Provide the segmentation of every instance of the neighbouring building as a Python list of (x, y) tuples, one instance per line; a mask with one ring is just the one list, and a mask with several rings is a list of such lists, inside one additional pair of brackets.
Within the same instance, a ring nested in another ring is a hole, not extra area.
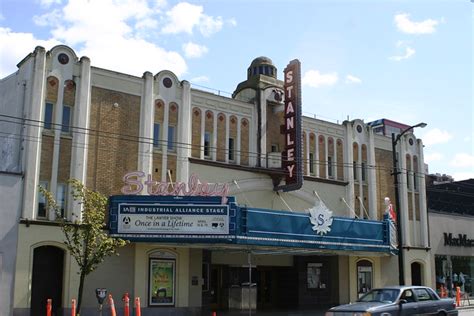
[[(71, 200), (67, 179), (75, 178), (111, 198), (108, 225), (111, 235), (128, 239), (132, 242), (120, 251), (120, 257), (110, 257), (85, 281), (83, 311), (96, 311), (95, 288), (105, 288), (118, 299), (126, 292), (142, 299), (143, 315), (151, 315), (158, 307), (176, 316), (207, 309), (247, 308), (305, 308), (352, 301), (372, 287), (398, 283), (397, 243), (392, 222), (387, 219), (385, 197), (395, 200), (392, 172), (392, 144), (390, 138), (375, 132), (373, 127), (358, 119), (337, 124), (300, 115), (301, 97), (295, 61), (290, 63), (282, 80), (278, 79), (276, 66), (266, 57), (255, 58), (247, 70), (247, 79), (238, 85), (231, 98), (195, 89), (166, 70), (137, 77), (91, 66), (89, 57), (78, 58), (73, 50), (65, 46), (57, 46), (48, 51), (39, 46), (18, 64), (18, 71), (0, 81), (1, 116), (14, 127), (2, 125), (2, 137), (10, 139), (18, 168), (10, 172), (2, 169), (2, 186), (15, 181), (11, 191), (1, 190), (1, 211), (15, 222), (7, 227), (16, 233), (10, 238), (17, 250), (1, 245), (3, 262), (7, 262), (5, 251), (16, 252), (16, 261), (1, 265), (0, 275), (14, 275), (12, 304), (14, 315), (26, 315), (44, 310), (45, 298), (52, 297), (54, 311), (67, 308), (71, 299), (76, 297), (78, 281), (77, 266), (64, 245), (61, 231), (38, 190), (40, 184), (55, 194), (66, 219), (80, 220), (80, 206)], [(410, 132), (403, 135), (397, 148), (400, 165), (399, 186), (406, 283), (432, 285), (432, 263), (429, 245), (422, 141)], [(241, 298), (248, 283), (255, 284), (250, 291), (250, 302)]]
[(437, 184), (435, 183), (427, 186), (427, 196), (429, 217), (430, 237), (430, 243), (433, 255), (432, 262), (432, 282), (439, 291), (442, 285), (448, 289), (455, 289), (456, 285), (460, 287), (462, 292), (469, 293), (472, 297), (474, 290), (474, 188), (474, 179), (459, 181), (451, 181)]

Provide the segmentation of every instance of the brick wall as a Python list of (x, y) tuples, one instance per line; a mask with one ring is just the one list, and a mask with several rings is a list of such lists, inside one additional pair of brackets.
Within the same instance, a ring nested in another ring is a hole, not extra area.
[(395, 198), (395, 193), (393, 183), (393, 177), (391, 176), (392, 166), (392, 153), (391, 151), (375, 148), (375, 157), (377, 169), (376, 168), (377, 188), (377, 208), (379, 213), (377, 218), (382, 218), (385, 209), (384, 200), (385, 197), (389, 197), (394, 204)]
[[(130, 171), (137, 170), (138, 160), (138, 143), (140, 108), (140, 97), (96, 87), (92, 87), (91, 96), (91, 105), (90, 128), (96, 132), (92, 132), (89, 139), (88, 167), (87, 174), (87, 186), (100, 192), (107, 195), (118, 194), (123, 184), (122, 178), (125, 173)], [(113, 107), (114, 103), (118, 103), (119, 107)]]
[(58, 183), (66, 183), (70, 178), (71, 155), (72, 149), (72, 138), (61, 137), (60, 145), (59, 162), (58, 179)]
[(41, 154), (40, 167), (40, 181), (46, 181), (49, 183), (51, 179), (52, 169), (52, 162), (54, 142), (54, 137), (51, 135), (43, 135), (42, 138)]
[(249, 165), (249, 122), (247, 119), (243, 119), (242, 121), (241, 119), (241, 165)]

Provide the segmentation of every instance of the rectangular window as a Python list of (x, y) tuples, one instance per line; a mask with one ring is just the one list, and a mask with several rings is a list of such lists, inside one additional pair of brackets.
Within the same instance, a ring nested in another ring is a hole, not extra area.
[(66, 205), (67, 189), (67, 185), (63, 183), (58, 183), (57, 185), (56, 202), (60, 212), (62, 218), (65, 214)]
[(353, 161), (353, 176), (355, 181), (358, 181), (357, 176), (357, 162), (355, 161)]
[(411, 176), (410, 173), (411, 173), (408, 169), (406, 173), (407, 179), (407, 186), (409, 190), (413, 189), (411, 188), (410, 177)]
[(331, 156), (328, 156), (327, 160), (328, 166), (328, 176), (329, 178), (333, 178), (334, 174), (333, 173), (333, 161)]
[[(38, 190), (38, 210), (37, 217), (40, 218), (45, 218), (46, 216), (46, 210), (47, 208), (46, 203), (46, 199), (44, 195)], [(47, 190), (48, 188), (48, 182), (46, 181), (40, 181), (39, 184), (42, 187)]]
[(206, 157), (210, 157), (211, 153), (210, 149), (211, 145), (211, 133), (207, 132), (205, 132), (204, 139), (204, 156)]
[(46, 103), (45, 106), (44, 125), (44, 129), (49, 129), (49, 131), (52, 127), (53, 109), (53, 104), (51, 103)]
[(280, 151), (277, 149), (279, 148), (278, 144), (272, 144), (271, 147), (271, 152), (276, 152)]
[(362, 181), (365, 182), (366, 180), (366, 164), (367, 163), (363, 162), (361, 164), (361, 173)]
[(234, 161), (235, 157), (234, 139), (233, 138), (229, 138), (228, 143), (228, 160), (230, 161)]
[(324, 283), (322, 281), (322, 270), (323, 264), (321, 263), (307, 263), (307, 288), (310, 289), (322, 289), (326, 287)]
[(154, 148), (158, 148), (162, 147), (159, 145), (161, 144), (160, 139), (160, 124), (158, 123), (154, 123), (153, 138), (153, 146)]
[(62, 124), (61, 131), (64, 133), (68, 133), (68, 135), (71, 131), (71, 115), (72, 111), (70, 106), (65, 105), (63, 107), (62, 120)]
[(415, 171), (413, 174), (413, 180), (414, 190), (417, 191), (418, 191), (417, 174)]
[(309, 170), (310, 174), (314, 174), (314, 155), (315, 154), (311, 153), (309, 155)]
[(175, 141), (175, 127), (173, 126), (168, 126), (168, 151), (174, 151), (176, 150)]

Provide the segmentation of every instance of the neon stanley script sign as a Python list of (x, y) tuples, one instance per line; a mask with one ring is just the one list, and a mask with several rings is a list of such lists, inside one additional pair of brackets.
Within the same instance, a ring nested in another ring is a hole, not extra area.
[(285, 122), (282, 128), (285, 139), (285, 146), (282, 157), (283, 161), (282, 166), (285, 172), (285, 185), (278, 186), (274, 190), (292, 191), (301, 188), (303, 179), (302, 170), (301, 153), (302, 145), (301, 122), (301, 63), (296, 59), (290, 62), (284, 71), (284, 87), (285, 97), (284, 118)]
[(145, 188), (148, 195), (193, 196), (221, 196), (223, 205), (226, 203), (229, 190), (229, 185), (226, 183), (213, 183), (201, 182), (198, 177), (194, 174), (191, 175), (188, 182), (178, 182), (174, 183), (157, 181), (153, 179), (151, 174), (146, 175), (144, 172), (138, 171), (127, 173), (123, 178), (125, 185), (122, 187), (121, 192), (126, 195), (139, 195)]

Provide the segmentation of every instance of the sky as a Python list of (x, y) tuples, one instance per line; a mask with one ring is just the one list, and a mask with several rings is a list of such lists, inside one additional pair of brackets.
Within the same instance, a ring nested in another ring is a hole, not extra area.
[(409, 125), (425, 122), (427, 127), (415, 130), (415, 135), (423, 140), (425, 147), (425, 161), (429, 166), (429, 173), (449, 174), (457, 181), (474, 177), (473, 44), (473, 3), (468, 0), (352, 0), (292, 0), (233, 0), (187, 1), (151, 0), (0, 0), (0, 79), (14, 72), (17, 64), (39, 44), (48, 50), (61, 43), (74, 49), (77, 55), (89, 57), (93, 66), (140, 76), (147, 70), (155, 74), (164, 69), (173, 70), (180, 80), (190, 81), (193, 87), (229, 96), (240, 82), (246, 80), (246, 71), (254, 57), (265, 56), (271, 58), (281, 80), (284, 69), (290, 60), (298, 58), (302, 65), (302, 82), (303, 114), (334, 122), (358, 118), (368, 122), (382, 117)]

